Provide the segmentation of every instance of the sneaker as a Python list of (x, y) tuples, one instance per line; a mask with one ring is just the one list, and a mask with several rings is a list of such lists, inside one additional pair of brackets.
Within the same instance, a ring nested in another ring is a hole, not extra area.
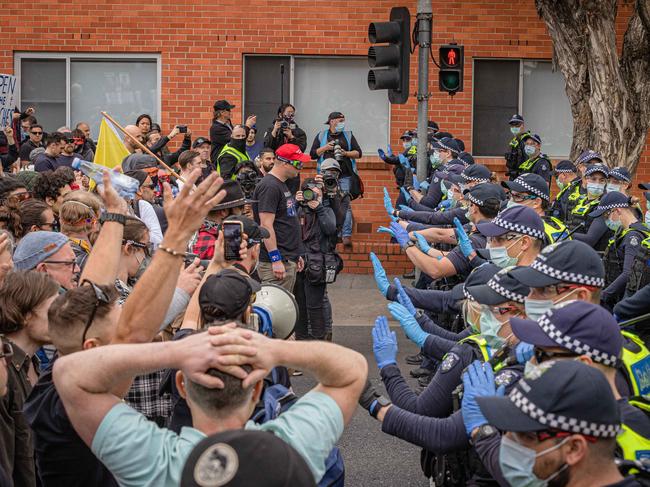
[(412, 365), (419, 365), (421, 364), (423, 360), (423, 356), (421, 352), (416, 353), (418, 354), (407, 356), (405, 359), (406, 363)]
[(432, 376), (434, 372), (428, 369), (427, 369), (419, 367), (415, 369), (410, 371), (410, 375), (415, 378), (418, 378), (428, 376)]

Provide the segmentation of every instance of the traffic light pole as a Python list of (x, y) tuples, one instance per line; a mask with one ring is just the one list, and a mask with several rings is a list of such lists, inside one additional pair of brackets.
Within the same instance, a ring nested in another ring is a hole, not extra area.
[(418, 89), (417, 93), (418, 107), (418, 124), (417, 129), (418, 135), (417, 158), (417, 177), (420, 182), (426, 180), (428, 163), (427, 149), (429, 82), (429, 52), (431, 44), (432, 14), (431, 0), (418, 0), (418, 4), (416, 21), (418, 24), (418, 35), (417, 39), (419, 47), (418, 56)]

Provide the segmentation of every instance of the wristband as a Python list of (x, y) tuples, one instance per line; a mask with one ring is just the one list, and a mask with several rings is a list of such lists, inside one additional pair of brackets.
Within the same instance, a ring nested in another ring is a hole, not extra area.
[(282, 261), (282, 257), (278, 249), (268, 252), (271, 262), (273, 263)]
[(185, 257), (185, 252), (180, 252), (176, 251), (171, 248), (159, 246), (158, 249), (159, 250), (163, 251), (175, 257)]
[(124, 214), (107, 212), (103, 214), (102, 214), (100, 218), (100, 223), (113, 222), (120, 223), (118, 224), (125, 225), (126, 223), (126, 217)]

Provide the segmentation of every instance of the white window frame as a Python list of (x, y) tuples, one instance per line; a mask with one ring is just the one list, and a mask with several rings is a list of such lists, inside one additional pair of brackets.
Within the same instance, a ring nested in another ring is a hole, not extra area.
[[(246, 74), (245, 69), (246, 64), (245, 57), (289, 57), (290, 61), (289, 71), (290, 75), (289, 98), (288, 103), (294, 104), (294, 81), (295, 59), (299, 58), (304, 59), (356, 59), (360, 60), (366, 58), (362, 56), (353, 56), (335, 55), (331, 56), (321, 55), (302, 55), (282, 54), (248, 53), (243, 55), (242, 70), (241, 99), (241, 106), (245, 107), (245, 78)], [(388, 116), (386, 140), (388, 144), (391, 144), (391, 139), (392, 105), (388, 99), (388, 93), (386, 89), (386, 102), (388, 105)]]
[(55, 53), (45, 52), (18, 52), (14, 54), (14, 72), (19, 81), (17, 84), (19, 105), (22, 106), (22, 98), (20, 90), (21, 86), (21, 71), (23, 59), (65, 59), (66, 63), (66, 126), (71, 126), (70, 113), (71, 109), (70, 96), (70, 68), (72, 60), (83, 60), (102, 61), (106, 62), (131, 60), (135, 61), (140, 60), (156, 61), (156, 65), (157, 111), (159, 119), (162, 115), (161, 106), (162, 73), (161, 58), (161, 53), (81, 53), (59, 52)]
[[(524, 81), (524, 62), (546, 62), (551, 63), (552, 59), (519, 58), (497, 57), (472, 57), (472, 84), (471, 107), (471, 133), (473, 133), (474, 115), (475, 75), (475, 61), (519, 61), (518, 102), (518, 113), (523, 113)], [(477, 155), (475, 156), (484, 159), (502, 160), (504, 156), (487, 156)], [(553, 159), (565, 159), (569, 157), (569, 154), (559, 156), (553, 156)]]

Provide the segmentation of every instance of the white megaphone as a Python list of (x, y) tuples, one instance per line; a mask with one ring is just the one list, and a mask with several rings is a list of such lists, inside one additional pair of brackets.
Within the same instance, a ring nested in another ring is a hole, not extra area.
[(252, 308), (254, 313), (258, 315), (259, 328), (259, 332), (272, 337), (280, 339), (287, 339), (293, 332), (297, 322), (299, 314), (299, 307), (292, 293), (277, 285), (265, 283), (256, 294), (256, 298)]

